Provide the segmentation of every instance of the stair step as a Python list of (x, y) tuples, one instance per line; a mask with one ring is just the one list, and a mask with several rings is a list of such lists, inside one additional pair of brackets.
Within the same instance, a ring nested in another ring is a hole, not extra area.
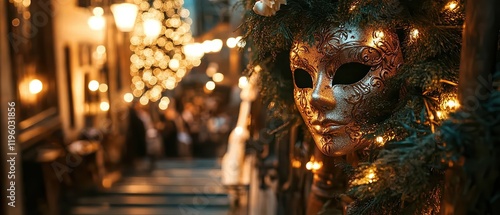
[(130, 176), (123, 179), (115, 184), (115, 186), (124, 185), (134, 185), (132, 184), (141, 185), (147, 184), (154, 185), (192, 185), (201, 186), (209, 184), (212, 185), (221, 183), (221, 178), (217, 177), (212, 179), (208, 179), (203, 177), (174, 177), (156, 176), (158, 177), (150, 176)]
[(136, 207), (132, 206), (128, 207), (100, 207), (82, 206), (74, 207), (71, 211), (71, 215), (104, 215), (102, 214), (111, 215), (179, 215), (183, 214), (196, 215), (223, 215), (228, 214), (228, 207), (220, 208), (197, 207), (190, 205), (180, 205), (182, 206), (166, 207)]
[(145, 184), (135, 185), (131, 184), (127, 185), (116, 185), (109, 189), (101, 191), (102, 193), (111, 194), (186, 194), (190, 195), (197, 194), (203, 195), (205, 194), (209, 195), (218, 194), (224, 194), (226, 193), (224, 188), (218, 184), (212, 183), (208, 183), (202, 186), (200, 185), (153, 185)]
[(212, 159), (197, 159), (195, 160), (161, 160), (156, 162), (154, 170), (148, 172), (149, 165), (147, 160), (137, 163), (136, 168), (130, 170), (124, 174), (122, 178), (113, 184), (111, 188), (103, 190), (88, 196), (78, 198), (71, 209), (70, 214), (75, 215), (95, 215), (99, 214), (114, 215), (180, 215), (184, 214), (189, 215), (223, 215), (228, 214), (230, 203), (227, 194), (227, 190), (221, 185), (221, 174), (220, 161)]
[(204, 206), (209, 207), (214, 207), (229, 206), (229, 199), (225, 196), (207, 196), (203, 195), (187, 196), (178, 196), (174, 197), (170, 196), (153, 196), (149, 195), (139, 196), (131, 196), (113, 195), (111, 196), (106, 196), (86, 197), (78, 199), (76, 203), (80, 206), (148, 206), (160, 206), (158, 205), (167, 206), (190, 205)]
[(125, 177), (179, 177), (200, 178), (198, 177), (205, 178), (214, 178), (216, 179), (221, 177), (221, 170), (219, 169), (200, 169), (180, 168), (171, 168), (167, 169), (156, 169), (151, 172), (142, 171), (138, 171), (127, 174)]
[(161, 168), (213, 168), (220, 169), (221, 166), (219, 161), (211, 159), (202, 159), (198, 160), (161, 160), (156, 162), (156, 167)]

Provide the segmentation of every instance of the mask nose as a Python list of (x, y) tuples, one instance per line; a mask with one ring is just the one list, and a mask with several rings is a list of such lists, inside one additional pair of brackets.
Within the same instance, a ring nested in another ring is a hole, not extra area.
[(323, 110), (323, 111), (330, 110), (334, 108), (336, 104), (336, 100), (335, 100), (332, 87), (330, 78), (328, 78), (326, 74), (322, 73), (321, 72), (318, 76), (317, 82), (316, 83), (313, 87), (313, 92), (312, 92), (310, 104), (316, 108), (316, 109)]

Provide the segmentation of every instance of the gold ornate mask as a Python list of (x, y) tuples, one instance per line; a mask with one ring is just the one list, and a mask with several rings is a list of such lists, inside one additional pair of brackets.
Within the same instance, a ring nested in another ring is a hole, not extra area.
[(387, 84), (388, 80), (396, 74), (403, 60), (397, 35), (392, 31), (385, 29), (360, 28), (356, 26), (348, 25), (344, 26), (324, 28), (315, 34), (315, 44), (295, 40), (290, 55), (291, 68), (294, 79), (294, 97), (296, 105), (320, 150), (326, 155), (337, 156), (346, 154), (367, 146), (360, 129), (362, 125), (371, 125), (388, 116), (393, 110), (398, 98), (399, 89), (390, 89)]

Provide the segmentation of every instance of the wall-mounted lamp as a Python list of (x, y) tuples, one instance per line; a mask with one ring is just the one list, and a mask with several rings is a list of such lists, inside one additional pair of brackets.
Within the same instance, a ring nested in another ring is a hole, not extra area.
[(118, 29), (123, 32), (130, 32), (133, 30), (138, 12), (138, 7), (136, 4), (128, 3), (121, 3), (117, 4), (113, 4), (110, 8), (113, 14), (114, 18), (116, 24)]

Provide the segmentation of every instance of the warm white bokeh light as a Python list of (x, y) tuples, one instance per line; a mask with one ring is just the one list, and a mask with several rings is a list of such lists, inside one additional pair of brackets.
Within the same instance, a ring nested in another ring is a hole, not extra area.
[(99, 89), (99, 85), (100, 85), (98, 81), (94, 80), (91, 80), (88, 84), (88, 89), (91, 91), (97, 91)]
[(160, 21), (156, 19), (151, 18), (149, 19), (144, 20), (143, 27), (144, 33), (147, 37), (152, 38), (156, 38), (161, 34), (162, 26), (161, 22)]
[(248, 78), (245, 76), (243, 76), (239, 78), (238, 85), (239, 88), (243, 88), (247, 86), (248, 84)]
[(110, 107), (109, 103), (105, 101), (102, 101), (100, 104), (100, 109), (103, 111), (108, 111)]
[(215, 39), (211, 41), (211, 52), (220, 52), (223, 46), (223, 41), (219, 39)]
[(215, 73), (212, 77), (213, 81), (215, 82), (219, 82), (223, 81), (224, 77), (225, 76), (221, 73)]
[(96, 16), (102, 16), (104, 13), (104, 9), (101, 7), (95, 7), (93, 10), (93, 14)]
[(134, 97), (131, 93), (125, 93), (123, 99), (124, 97), (124, 101), (128, 103), (132, 102)]
[(100, 87), (98, 88), (100, 92), (107, 92), (108, 90), (108, 85), (104, 83), (102, 83), (98, 86)]
[(236, 46), (238, 42), (236, 39), (236, 38), (231, 37), (226, 40), (226, 44), (229, 48), (233, 48), (236, 47)]
[(171, 59), (169, 63), (169, 68), (173, 70), (173, 71), (177, 71), (179, 68), (180, 64), (179, 60), (175, 59)]
[(145, 96), (143, 96), (139, 99), (139, 103), (143, 105), (147, 105), (149, 103), (149, 99)]
[(170, 101), (171, 100), (167, 97), (162, 97), (159, 103), (159, 108), (162, 110), (166, 110), (168, 108)]
[(216, 85), (215, 86), (215, 82), (212, 81), (208, 81), (205, 86), (207, 90), (211, 90), (210, 91), (214, 90)]
[(454, 10), (458, 5), (457, 2), (453, 1), (451, 1), (451, 2), (447, 4), (447, 8), (450, 10)]
[(43, 85), (41, 81), (37, 79), (34, 79), (29, 82), (29, 92), (32, 94), (37, 94), (42, 91), (43, 87)]
[(106, 50), (105, 46), (104, 45), (100, 45), (98, 46), (97, 46), (96, 50), (98, 54), (102, 55), (105, 54)]
[(212, 49), (212, 41), (210, 40), (206, 40), (201, 44), (202, 46), (202, 50), (203, 48), (204, 53), (210, 53)]
[(95, 31), (100, 31), (104, 29), (106, 22), (104, 17), (102, 16), (94, 16), (96, 15), (89, 17), (87, 23), (90, 28), (91, 29)]

